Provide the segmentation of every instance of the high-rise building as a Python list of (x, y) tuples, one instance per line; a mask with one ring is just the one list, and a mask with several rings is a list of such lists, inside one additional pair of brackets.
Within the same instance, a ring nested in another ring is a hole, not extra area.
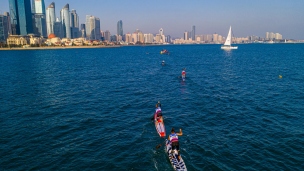
[(104, 40), (106, 41), (110, 41), (111, 39), (110, 40), (111, 36), (111, 34), (107, 29), (104, 34), (105, 34)]
[(122, 20), (119, 20), (117, 23), (117, 35), (122, 36), (123, 36), (123, 25)]
[(26, 35), (32, 33), (33, 33), (33, 29), (31, 5), (30, 0), (9, 0), (9, 5), (11, 17), (11, 22), (12, 34), (17, 35)]
[(63, 37), (66, 38), (71, 38), (71, 34), (70, 19), (69, 8), (69, 4), (67, 4), (61, 9), (60, 14), (63, 30)]
[(11, 18), (9, 12), (4, 12), (4, 16), (8, 17), (7, 18), (7, 25), (8, 31), (8, 35), (11, 35), (12, 34), (11, 25)]
[(191, 34), (193, 42), (195, 39), (195, 26), (192, 26), (192, 30)]
[(159, 33), (161, 35), (165, 34), (163, 33), (163, 29), (161, 28), (160, 28)]
[(81, 36), (82, 38), (86, 38), (86, 28), (85, 24), (81, 24), (80, 31), (81, 29)]
[(33, 28), (34, 33), (40, 36), (48, 37), (47, 36), (47, 31), (46, 20), (46, 16), (45, 5), (44, 0), (33, 0), (32, 7), (33, 18), (34, 24), (34, 28)]
[(100, 26), (100, 19), (96, 17), (89, 15), (87, 15), (86, 18), (86, 25), (85, 23), (86, 31), (86, 35), (88, 39), (93, 40), (99, 40), (101, 39)]
[(71, 34), (72, 38), (77, 38), (79, 37), (78, 33), (79, 35), (79, 17), (77, 13), (76, 14), (76, 10), (72, 9), (71, 13), (70, 14), (70, 18)]
[[(56, 21), (55, 8), (55, 4), (53, 1), (48, 7), (46, 10), (46, 18), (47, 36), (51, 34), (54, 34), (54, 25)], [(57, 36), (56, 33), (55, 35)]]
[(32, 0), (32, 13), (41, 13), (45, 14), (46, 13), (45, 9), (45, 5), (44, 0)]
[(58, 19), (60, 18), (56, 18), (56, 21), (54, 22), (53, 29), (53, 34), (57, 35), (56, 36), (56, 37), (63, 38), (64, 38), (64, 33), (63, 26), (60, 20)]
[(188, 38), (188, 31), (187, 31), (185, 32), (184, 33), (184, 40), (188, 40), (189, 36)]
[(6, 40), (8, 36), (8, 31), (9, 33), (8, 28), (8, 17), (5, 15), (1, 15), (0, 13), (0, 43), (2, 42), (6, 42)]

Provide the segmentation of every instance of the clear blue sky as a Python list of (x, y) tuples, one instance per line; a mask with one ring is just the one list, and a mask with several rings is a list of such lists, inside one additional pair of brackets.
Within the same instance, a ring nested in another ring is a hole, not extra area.
[[(217, 33), (226, 36), (230, 25), (232, 26), (234, 36), (239, 37), (243, 37), (253, 35), (264, 37), (266, 32), (282, 33), (283, 38), (292, 39), (304, 39), (304, 0), (246, 0), (191, 0), (187, 1), (183, 0), (45, 0), (46, 8), (51, 2), (55, 2), (56, 12), (56, 16), (59, 16), (60, 9), (68, 2), (71, 9), (75, 9), (78, 14), (80, 19), (80, 23), (85, 23), (85, 15), (93, 15), (100, 18), (101, 22), (101, 31), (109, 30), (112, 34), (116, 34), (116, 26), (118, 20), (123, 20), (123, 25), (124, 33), (133, 32), (138, 29), (145, 33), (157, 33), (160, 28), (164, 28), (164, 33), (173, 37), (182, 37), (185, 31), (191, 31), (193, 25), (196, 25), (196, 34), (210, 34)], [(2, 13), (9, 10), (8, 0), (0, 0), (0, 12)]]

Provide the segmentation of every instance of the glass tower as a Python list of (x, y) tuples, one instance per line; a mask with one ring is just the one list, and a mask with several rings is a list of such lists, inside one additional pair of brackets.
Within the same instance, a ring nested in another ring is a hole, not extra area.
[(86, 18), (86, 25), (85, 23), (86, 31), (86, 35), (88, 39), (93, 40), (99, 40), (101, 39), (100, 26), (100, 19), (96, 17), (89, 15), (87, 15)]
[(70, 18), (71, 34), (72, 38), (78, 38), (79, 36), (78, 37), (79, 29), (79, 17), (77, 13), (76, 14), (76, 10), (73, 9), (70, 14)]
[(123, 25), (122, 20), (119, 20), (117, 23), (117, 35), (119, 36), (123, 36)]
[(17, 35), (26, 35), (32, 33), (33, 33), (33, 29), (31, 5), (30, 0), (9, 0), (9, 5), (11, 17), (12, 30), (12, 34)]
[(195, 40), (195, 26), (192, 26), (192, 30), (191, 37), (192, 35), (192, 40)]
[(53, 1), (48, 7), (46, 10), (46, 23), (47, 31), (47, 35), (54, 34), (54, 25), (56, 20), (55, 11), (55, 4)]
[(45, 5), (44, 0), (33, 0), (32, 6), (33, 18), (35, 22), (34, 29), (34, 33), (40, 36), (42, 36), (46, 37), (47, 35), (46, 17)]
[(60, 12), (61, 16), (61, 20), (63, 28), (63, 37), (66, 38), (71, 38), (71, 34), (70, 19), (69, 8), (69, 4), (66, 4), (61, 10)]

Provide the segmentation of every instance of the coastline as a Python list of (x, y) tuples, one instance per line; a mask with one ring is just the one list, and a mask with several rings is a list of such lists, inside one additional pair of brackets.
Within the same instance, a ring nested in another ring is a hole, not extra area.
[(21, 47), (5, 48), (0, 48), (0, 52), (2, 50), (50, 50), (67, 49), (80, 49), (97, 48), (113, 48), (122, 47), (120, 46), (114, 45), (116, 46), (70, 46), (60, 47), (62, 46), (54, 47), (27, 47), (25, 48)]

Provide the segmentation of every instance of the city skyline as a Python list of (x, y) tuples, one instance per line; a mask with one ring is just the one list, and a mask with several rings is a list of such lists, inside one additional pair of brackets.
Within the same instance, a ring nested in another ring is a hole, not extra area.
[[(192, 31), (192, 26), (196, 27), (195, 31), (196, 35), (209, 34), (217, 33), (221, 35), (226, 35), (229, 27), (231, 25), (235, 37), (244, 37), (253, 35), (261, 37), (265, 37), (265, 32), (273, 32), (282, 34), (283, 38), (292, 39), (304, 39), (304, 23), (300, 21), (304, 18), (304, 11), (301, 9), (304, 5), (304, 1), (300, 0), (296, 0), (289, 2), (280, 0), (273, 2), (259, 0), (252, 2), (243, 1), (239, 0), (235, 0), (224, 2), (218, 0), (210, 2), (194, 0), (186, 3), (179, 0), (159, 1), (161, 0), (143, 2), (138, 0), (130, 1), (116, 0), (118, 1), (100, 1), (96, 0), (82, 1), (73, 1), (45, 0), (45, 7), (49, 6), (54, 1), (56, 5), (56, 16), (59, 16), (61, 10), (67, 3), (70, 6), (69, 11), (75, 9), (79, 17), (79, 25), (85, 23), (86, 15), (91, 15), (100, 18), (100, 29), (103, 31), (109, 30), (112, 34), (116, 34), (117, 30), (117, 21), (122, 20), (124, 34), (133, 32), (138, 29), (146, 33), (151, 33), (156, 34), (160, 28), (163, 28), (164, 34), (172, 37), (179, 38), (183, 37), (184, 31)], [(1, 15), (5, 12), (10, 12), (8, 0), (4, 0), (0, 8)], [(137, 8), (138, 4), (142, 4), (141, 8)]]

